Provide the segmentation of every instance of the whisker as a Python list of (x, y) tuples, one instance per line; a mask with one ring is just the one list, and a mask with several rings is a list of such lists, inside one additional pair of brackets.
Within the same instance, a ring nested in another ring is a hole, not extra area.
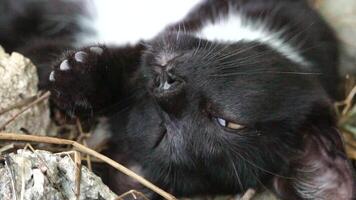
[[(251, 65), (251, 63), (254, 64), (258, 64), (264, 62), (269, 62), (273, 61), (273, 58), (269, 59), (268, 61), (264, 59), (262, 60), (258, 60), (256, 59), (269, 54), (269, 51), (268, 53), (266, 52), (267, 53), (256, 54), (258, 55), (253, 55), (241, 58), (236, 59), (229, 61), (224, 62), (220, 62), (218, 67), (217, 68), (217, 69), (221, 69), (225, 67), (226, 66), (233, 65), (235, 66), (243, 64), (248, 65), (248, 64)], [(251, 61), (252, 60), (254, 61)]]
[(219, 77), (226, 77), (238, 75), (248, 75), (265, 74), (279, 74), (296, 75), (310, 75), (319, 76), (323, 74), (318, 72), (317, 73), (311, 72), (292, 72), (284, 71), (286, 72), (280, 71), (262, 71), (260, 72), (243, 72), (224, 74), (220, 74), (210, 75), (208, 76)]
[(197, 47), (194, 51), (191, 57), (197, 56), (195, 55), (199, 52), (200, 48), (201, 42), (202, 41), (200, 37), (198, 41), (198, 46)]
[(241, 191), (244, 191), (244, 188), (241, 181), (240, 177), (238, 173), (234, 162), (233, 161), (232, 159), (231, 161), (232, 167), (234, 171), (235, 176), (237, 180)]
[(295, 180), (295, 178), (293, 177), (284, 176), (280, 174), (275, 173), (263, 168), (251, 161), (245, 157), (239, 152), (237, 151), (239, 150), (230, 149), (233, 153), (242, 159), (248, 164), (254, 168), (260, 170), (264, 172), (281, 178)]
[(241, 49), (237, 49), (237, 50), (229, 54), (225, 55), (221, 57), (218, 57), (217, 60), (218, 61), (224, 60), (228, 58), (232, 57), (245, 52), (254, 48), (262, 44), (256, 43), (255, 44), (246, 48)]
[(208, 49), (206, 54), (200, 59), (204, 60), (207, 59), (207, 61), (210, 56), (218, 46), (217, 44), (211, 43), (210, 44), (209, 49)]
[(178, 27), (178, 29), (176, 39), (177, 43), (179, 41), (180, 31), (181, 27), (180, 29), (181, 25), (179, 22)]

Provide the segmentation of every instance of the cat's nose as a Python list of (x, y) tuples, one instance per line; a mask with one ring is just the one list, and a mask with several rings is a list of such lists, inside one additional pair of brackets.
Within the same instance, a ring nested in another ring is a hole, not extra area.
[(185, 82), (183, 79), (176, 76), (168, 72), (164, 72), (162, 73), (156, 77), (154, 91), (153, 91), (155, 96), (158, 97), (160, 97), (173, 96), (178, 94), (183, 90)]

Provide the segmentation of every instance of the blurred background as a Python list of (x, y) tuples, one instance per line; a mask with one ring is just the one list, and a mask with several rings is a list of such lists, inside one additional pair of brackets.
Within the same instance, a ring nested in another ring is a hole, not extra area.
[(350, 73), (356, 74), (356, 0), (312, 0), (311, 2), (315, 7), (325, 18), (334, 29), (337, 33), (342, 44), (342, 63), (341, 65), (343, 74)]
[(345, 80), (345, 89), (346, 87), (345, 101), (340, 102), (335, 105), (338, 111), (340, 128), (343, 132), (345, 140), (346, 147), (349, 157), (353, 159), (354, 165), (356, 167), (356, 110), (355, 102), (356, 100), (355, 93), (356, 95), (356, 80), (355, 82), (356, 74), (356, 0), (310, 0), (311, 4), (318, 10), (335, 30), (341, 43), (341, 60), (340, 71)]

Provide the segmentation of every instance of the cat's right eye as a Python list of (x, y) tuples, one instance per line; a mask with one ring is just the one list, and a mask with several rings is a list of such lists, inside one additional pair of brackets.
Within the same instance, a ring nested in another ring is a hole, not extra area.
[(216, 119), (217, 121), (220, 126), (234, 130), (238, 130), (244, 128), (244, 126), (230, 121), (228, 121), (222, 118), (217, 117)]

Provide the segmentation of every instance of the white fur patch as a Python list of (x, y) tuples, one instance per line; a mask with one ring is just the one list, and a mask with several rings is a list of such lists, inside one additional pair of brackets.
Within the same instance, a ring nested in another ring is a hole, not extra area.
[(98, 123), (92, 132), (92, 136), (87, 140), (88, 146), (95, 149), (96, 148), (101, 146), (107, 142), (110, 138), (112, 135), (111, 129), (110, 128), (109, 119), (105, 117), (100, 117), (102, 118), (98, 118)]
[(241, 15), (241, 14), (234, 13), (224, 17), (222, 17), (214, 23), (210, 22), (206, 24), (201, 31), (196, 34), (198, 37), (209, 40), (213, 41), (230, 42), (237, 42), (241, 41), (252, 42), (259, 42), (263, 44), (267, 45), (288, 58), (293, 61), (303, 65), (310, 65), (300, 54), (296, 48), (290, 45), (287, 41), (283, 39), (283, 35), (284, 31), (282, 30), (276, 32), (269, 29), (266, 24), (261, 21), (253, 21)]

